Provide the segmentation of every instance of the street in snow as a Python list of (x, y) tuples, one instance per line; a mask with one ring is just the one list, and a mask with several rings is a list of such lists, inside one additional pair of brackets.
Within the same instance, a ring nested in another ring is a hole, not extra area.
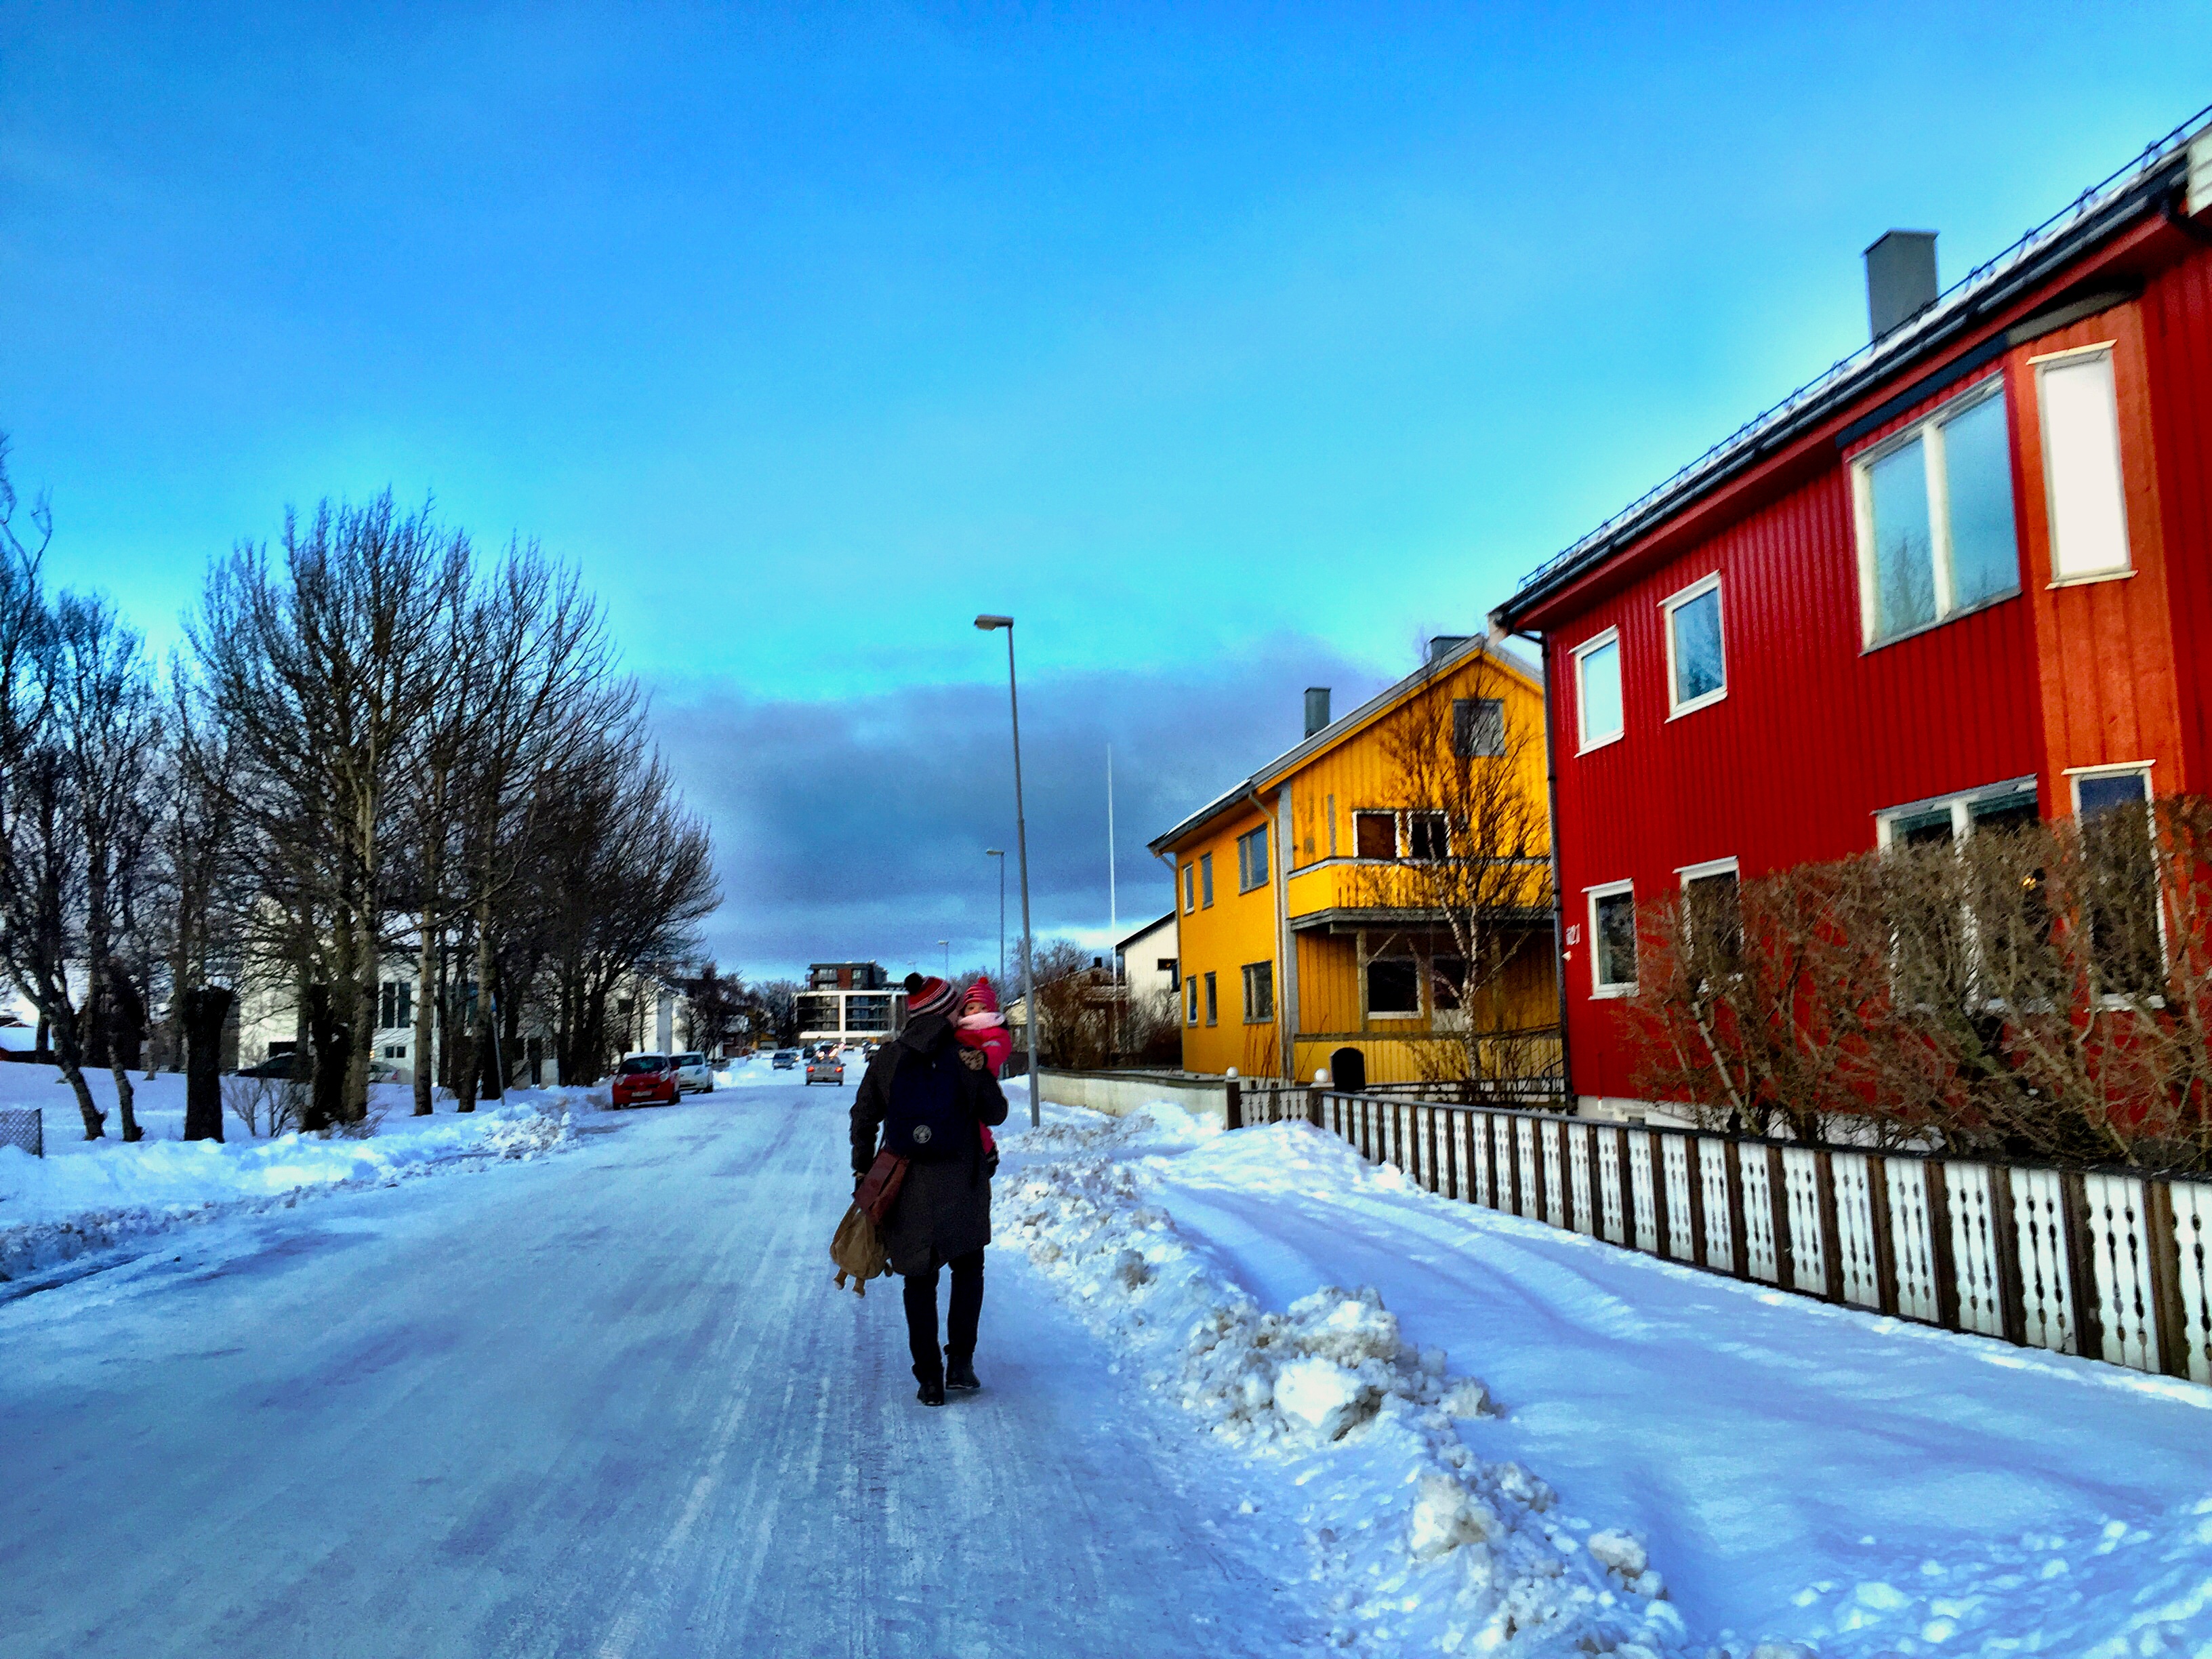
[(939, 1413), (915, 1411), (895, 1295), (835, 1291), (825, 1244), (844, 1204), (844, 1091), (791, 1085), (756, 1061), (676, 1109), (611, 1115), (577, 1102), (548, 1146), (424, 1178), (213, 1211), (76, 1261), (69, 1280), (2, 1302), (5, 1615), (25, 1654), (1279, 1653), (1332, 1644), (1375, 1654), (1480, 1650), (1511, 1607), (1516, 1650), (1820, 1655), (2087, 1650), (2100, 1632), (2132, 1627), (2145, 1652), (2188, 1651), (2198, 1628), (2212, 1420), (2203, 1389), (1771, 1295), (1424, 1194), (1302, 1124), (1224, 1134), (1164, 1104), (1121, 1121), (1052, 1107), (1042, 1133), (1009, 1127), (982, 1348), (983, 1392)]

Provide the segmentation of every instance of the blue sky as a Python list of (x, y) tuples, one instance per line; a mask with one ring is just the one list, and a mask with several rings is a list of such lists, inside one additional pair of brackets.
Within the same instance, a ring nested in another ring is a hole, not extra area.
[(1000, 648), (968, 623), (986, 608), (1021, 617), (1041, 929), (1104, 934), (1103, 746), (1117, 747), (1125, 918), (1166, 901), (1144, 840), (1296, 736), (1301, 688), (1332, 683), (1341, 708), (1407, 669), (1425, 634), (1469, 631), (1524, 571), (1864, 337), (1860, 249), (1891, 225), (1937, 229), (1948, 282), (2212, 97), (2212, 8), (2184, 6), (915, 8), (371, 7), (100, 9), (0, 8), (0, 411), (19, 483), (52, 490), (59, 580), (106, 589), (165, 646), (210, 553), (276, 533), (285, 505), (392, 487), (493, 541), (517, 530), (585, 568), (656, 697), (664, 741), (720, 840), (728, 902), (710, 939), (722, 961), (757, 973), (848, 954), (906, 964), (995, 951), (996, 881), (980, 849), (1012, 834)]

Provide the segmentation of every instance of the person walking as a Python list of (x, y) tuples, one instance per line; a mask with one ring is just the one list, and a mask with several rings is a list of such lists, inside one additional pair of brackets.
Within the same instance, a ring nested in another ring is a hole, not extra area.
[[(908, 1159), (907, 1174), (879, 1232), (893, 1272), (900, 1274), (918, 1400), (926, 1406), (943, 1406), (948, 1389), (966, 1392), (981, 1387), (973, 1366), (983, 1291), (984, 1251), (990, 1241), (990, 1178), (994, 1158), (987, 1158), (983, 1129), (1006, 1121), (1007, 1103), (981, 1050), (960, 1043), (954, 1022), (958, 994), (945, 979), (915, 975), (906, 981), (908, 1000), (905, 1028), (869, 1061), (850, 1109), (851, 1154), (856, 1182), (865, 1177), (881, 1149)], [(945, 1346), (939, 1349), (937, 1286), (940, 1267), (951, 1269)]]

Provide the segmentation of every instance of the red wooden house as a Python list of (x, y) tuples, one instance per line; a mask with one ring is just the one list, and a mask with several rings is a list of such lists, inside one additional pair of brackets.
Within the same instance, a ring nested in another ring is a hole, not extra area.
[(2212, 788), (2212, 131), (2203, 114), (2019, 243), (1939, 295), (1931, 235), (1893, 231), (1867, 252), (1872, 341), (1530, 575), (1494, 620), (1540, 641), (1546, 663), (1558, 829), (1562, 995), (1572, 1087), (1587, 1110), (1638, 1109), (1621, 1000), (1633, 989), (1638, 900), (1908, 839), (1960, 836), (2006, 814), (2092, 812), (2112, 801)]

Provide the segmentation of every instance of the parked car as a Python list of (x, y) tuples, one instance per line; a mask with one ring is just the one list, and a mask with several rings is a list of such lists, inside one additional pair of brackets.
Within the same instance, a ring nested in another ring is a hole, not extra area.
[(799, 1058), (799, 1051), (795, 1049), (782, 1049), (775, 1052), (772, 1063), (773, 1069), (793, 1069), (797, 1066)]
[(241, 1078), (270, 1079), (291, 1079), (296, 1075), (304, 1081), (311, 1069), (311, 1061), (307, 1056), (288, 1052), (272, 1056), (252, 1066), (240, 1067), (235, 1074)]
[(632, 1054), (623, 1060), (611, 1088), (611, 1106), (617, 1108), (656, 1104), (676, 1104), (681, 1093), (676, 1070), (669, 1056), (655, 1054)]
[(672, 1057), (672, 1062), (676, 1072), (679, 1090), (705, 1093), (713, 1091), (714, 1086), (711, 1066), (703, 1053), (693, 1051), (678, 1054)]
[[(302, 1082), (312, 1073), (312, 1059), (307, 1054), (288, 1052), (272, 1056), (252, 1066), (240, 1068), (235, 1075), (242, 1078), (284, 1080), (294, 1079), (295, 1064), (300, 1069), (296, 1074)], [(374, 1056), (368, 1061), (368, 1079), (371, 1084), (392, 1084), (406, 1080), (401, 1067), (391, 1060)]]
[(834, 1053), (818, 1055), (808, 1062), (805, 1081), (809, 1085), (819, 1082), (842, 1085), (844, 1079), (844, 1066), (842, 1058)]

